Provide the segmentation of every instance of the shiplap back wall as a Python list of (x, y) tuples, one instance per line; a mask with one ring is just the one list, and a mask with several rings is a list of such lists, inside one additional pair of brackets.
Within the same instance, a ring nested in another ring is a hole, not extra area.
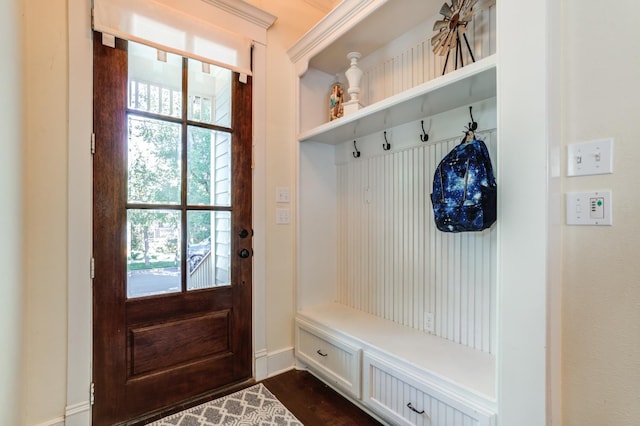
[[(360, 99), (364, 105), (369, 105), (442, 75), (446, 57), (433, 54), (430, 39), (435, 33), (431, 30), (435, 21), (441, 19), (442, 15), (438, 15), (423, 26), (416, 28), (392, 46), (388, 46), (362, 60), (363, 75), (360, 86), (362, 91)], [(495, 53), (496, 49), (496, 15), (495, 0), (487, 0), (476, 5), (473, 18), (466, 31), (467, 38), (473, 51), (473, 55), (476, 61)], [(472, 61), (465, 43), (462, 42), (463, 63), (469, 65)], [(454, 71), (455, 67), (455, 50), (452, 50), (448, 62), (446, 72)], [(397, 52), (392, 57), (385, 57), (388, 51)]]
[[(429, 195), (435, 169), (445, 154), (460, 142), (460, 136), (410, 147), (402, 143), (393, 145), (403, 148), (350, 161), (338, 161), (338, 279), (337, 302), (485, 352), (494, 352), (496, 260), (496, 228), (478, 233), (449, 234), (438, 231), (434, 224)], [(362, 60), (361, 102), (368, 105), (440, 76), (446, 58), (434, 55), (431, 49), (431, 28), (440, 15)], [(496, 16), (494, 0), (479, 2), (467, 35), (477, 61), (495, 52)], [(496, 131), (491, 129), (481, 134), (494, 159), (496, 151)], [(453, 51), (448, 61), (447, 72), (454, 70), (455, 60)], [(463, 47), (465, 65), (472, 62), (465, 45)], [(460, 135), (460, 127), (444, 134)]]
[[(453, 341), (486, 352), (493, 352), (494, 344), (496, 261), (496, 226), (487, 231), (469, 233), (443, 233), (436, 228), (434, 223), (430, 195), (435, 169), (444, 155), (460, 142), (460, 137), (336, 165), (338, 172), (338, 302), (346, 305)], [(495, 159), (496, 131), (479, 133)]]

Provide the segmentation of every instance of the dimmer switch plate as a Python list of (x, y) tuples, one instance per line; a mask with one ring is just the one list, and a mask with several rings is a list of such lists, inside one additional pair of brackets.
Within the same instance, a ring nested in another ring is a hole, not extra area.
[(612, 200), (611, 191), (600, 191), (596, 192), (572, 192), (566, 194), (566, 216), (568, 225), (612, 225)]

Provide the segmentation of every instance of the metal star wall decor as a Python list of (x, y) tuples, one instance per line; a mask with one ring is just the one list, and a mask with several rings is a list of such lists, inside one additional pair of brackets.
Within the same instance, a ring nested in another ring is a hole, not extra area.
[(462, 50), (462, 41), (463, 39), (474, 63), (476, 61), (466, 35), (467, 26), (472, 19), (474, 11), (473, 7), (479, 0), (451, 0), (451, 7), (448, 3), (444, 3), (439, 13), (443, 15), (443, 19), (436, 21), (432, 30), (438, 32), (430, 39), (434, 54), (442, 56), (446, 55), (445, 62), (442, 73), (444, 76), (451, 51), (455, 49), (455, 69), (458, 69), (458, 59), (459, 57), (461, 66), (464, 66)]

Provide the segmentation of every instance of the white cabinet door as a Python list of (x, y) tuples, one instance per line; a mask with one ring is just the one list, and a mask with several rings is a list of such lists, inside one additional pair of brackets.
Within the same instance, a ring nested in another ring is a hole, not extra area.
[(360, 384), (361, 378), (361, 349), (347, 341), (331, 335), (304, 321), (296, 319), (296, 356), (313, 370), (347, 393), (359, 399), (361, 395), (361, 388)]
[(412, 426), (494, 426), (495, 415), (487, 410), (476, 406), (472, 403), (463, 400), (457, 396), (444, 390), (438, 390), (406, 371), (393, 365), (389, 362), (370, 354), (365, 351), (363, 358), (363, 402), (374, 411), (394, 424)]

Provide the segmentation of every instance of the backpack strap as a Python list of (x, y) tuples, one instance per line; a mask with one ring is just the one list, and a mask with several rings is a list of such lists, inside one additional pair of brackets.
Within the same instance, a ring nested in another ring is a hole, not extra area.
[(468, 181), (469, 169), (469, 159), (467, 159), (465, 167), (465, 172), (464, 189), (462, 201), (461, 205), (462, 203), (463, 205), (466, 200), (467, 190)]

